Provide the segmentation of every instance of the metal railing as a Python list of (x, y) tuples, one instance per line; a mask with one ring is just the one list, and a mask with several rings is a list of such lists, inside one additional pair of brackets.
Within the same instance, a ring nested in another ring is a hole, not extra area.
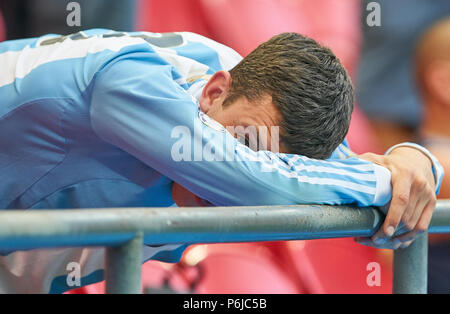
[[(385, 216), (373, 208), (356, 208), (341, 206), (307, 205), (289, 206), (170, 208), (136, 208), (102, 209), (0, 211), (0, 250), (16, 250), (56, 247), (93, 246), (107, 246), (105, 257), (106, 293), (141, 293), (141, 267), (142, 245), (219, 243), (288, 240), (301, 240), (363, 236), (367, 237), (373, 235), (382, 223)], [(408, 248), (396, 250), (394, 254), (394, 274), (393, 293), (426, 293), (427, 285), (427, 234), (416, 239)], [(440, 200), (433, 216), (428, 233), (450, 233), (450, 200)]]

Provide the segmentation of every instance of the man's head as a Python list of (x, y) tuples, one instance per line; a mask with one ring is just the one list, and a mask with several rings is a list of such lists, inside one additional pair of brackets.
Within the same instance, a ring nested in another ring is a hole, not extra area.
[(258, 47), (229, 72), (219, 71), (212, 77), (204, 88), (200, 102), (201, 109), (211, 117), (225, 126), (265, 126), (269, 128), (273, 126), (280, 126), (280, 151), (304, 155), (313, 158), (327, 158), (344, 139), (347, 133), (353, 108), (353, 87), (346, 71), (331, 50), (319, 45), (313, 40), (295, 33), (283, 33), (272, 38)]
[(434, 25), (425, 32), (417, 47), (416, 54), (416, 69), (417, 81), (421, 90), (425, 104), (429, 113), (435, 115), (437, 119), (444, 114), (445, 119), (448, 120), (448, 114), (450, 114), (450, 18), (445, 18)]

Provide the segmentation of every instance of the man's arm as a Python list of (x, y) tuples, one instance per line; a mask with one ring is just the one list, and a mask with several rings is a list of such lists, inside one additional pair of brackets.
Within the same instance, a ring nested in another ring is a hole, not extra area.
[(386, 219), (381, 227), (371, 239), (359, 239), (360, 243), (382, 248), (391, 248), (395, 249), (399, 247), (403, 248), (409, 246), (417, 235), (423, 233), (428, 229), (436, 203), (436, 195), (438, 194), (442, 181), (444, 172), (442, 167), (436, 158), (426, 149), (416, 144), (408, 143), (403, 143), (390, 148), (384, 157), (369, 153), (359, 156), (388, 168), (392, 174), (393, 196), (387, 212)]
[[(265, 151), (254, 152), (243, 145), (204, 116), (199, 115), (198, 108), (193, 98), (174, 81), (181, 77), (168, 63), (149, 53), (135, 56), (133, 60), (119, 58), (107, 65), (96, 77), (92, 95), (91, 119), (93, 127), (99, 136), (129, 153), (205, 200), (215, 205), (270, 205), (312, 203), (329, 204), (341, 204), (354, 203), (360, 206), (384, 206), (393, 196), (386, 222), (373, 239), (389, 239), (398, 224), (396, 220), (406, 218), (405, 213), (417, 213), (423, 221), (429, 221), (436, 199), (434, 192), (434, 180), (429, 179), (432, 175), (430, 159), (415, 148), (397, 148), (387, 156), (367, 155), (339, 160), (315, 160), (296, 155), (276, 154)], [(401, 240), (406, 241), (420, 231), (426, 223), (420, 223)], [(442, 174), (437, 174), (438, 190)], [(151, 58), (157, 59), (153, 64), (148, 63)], [(214, 160), (218, 155), (223, 160)], [(391, 172), (392, 176), (393, 192), (391, 186)]]
[[(434, 155), (423, 147), (414, 143), (401, 143), (390, 148), (383, 156), (367, 153), (357, 157), (371, 161), (389, 169), (392, 175), (393, 196), (389, 206), (380, 207), (387, 216), (382, 226), (371, 238), (357, 238), (357, 242), (374, 247), (395, 249), (399, 247), (407, 247), (417, 235), (427, 230), (436, 204), (436, 196), (440, 189), (444, 174), (444, 170)], [(346, 141), (337, 148), (332, 157), (337, 158), (345, 158), (356, 155), (349, 148)], [(397, 236), (392, 236), (395, 232)]]
[[(143, 59), (138, 60), (122, 60), (110, 64), (97, 74), (93, 88), (91, 107), (92, 126), (99, 136), (134, 156), (156, 170), (182, 185), (200, 197), (209, 201), (215, 205), (256, 205), (312, 203), (331, 204), (355, 203), (361, 206), (386, 204), (390, 199), (390, 174), (386, 169), (370, 162), (355, 158), (336, 161), (313, 160), (302, 156), (279, 154), (264, 151), (254, 152), (238, 142), (234, 137), (204, 121), (199, 117), (198, 108), (189, 94), (174, 82), (174, 69), (162, 61), (158, 64), (151, 64)], [(210, 160), (214, 154), (224, 160)], [(178, 160), (182, 157), (189, 160)]]

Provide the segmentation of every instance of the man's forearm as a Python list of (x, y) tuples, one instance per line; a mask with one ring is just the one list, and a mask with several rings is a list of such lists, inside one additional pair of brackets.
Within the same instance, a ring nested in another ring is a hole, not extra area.
[[(148, 68), (143, 61), (136, 67), (133, 60), (122, 60), (117, 63), (108, 65), (96, 78), (93, 92), (91, 110), (91, 120), (94, 129), (100, 137), (134, 156), (159, 172), (182, 185), (202, 198), (216, 205), (273, 205), (306, 203), (325, 204), (344, 204), (355, 203), (361, 206), (382, 205), (389, 201), (391, 195), (384, 189), (380, 189), (374, 163), (356, 158), (351, 158), (340, 160), (317, 160), (297, 155), (277, 154), (265, 151), (256, 152), (241, 144), (225, 131), (213, 129), (200, 119), (198, 108), (189, 94), (173, 81), (170, 66), (152, 64)], [(131, 67), (136, 73), (132, 76), (124, 75)], [(121, 84), (110, 85), (117, 77), (121, 77)], [(151, 76), (153, 72), (158, 72), (158, 81)], [(174, 157), (174, 152), (180, 155)]]

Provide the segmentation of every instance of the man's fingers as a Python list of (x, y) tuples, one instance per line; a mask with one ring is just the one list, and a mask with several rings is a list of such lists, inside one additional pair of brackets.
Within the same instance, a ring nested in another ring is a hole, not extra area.
[(386, 235), (386, 234), (383, 227), (385, 226), (383, 225), (370, 239), (374, 244), (378, 245), (382, 245), (389, 240), (390, 237)]
[(401, 242), (396, 239), (390, 239), (382, 244), (378, 244), (374, 242), (371, 238), (363, 238), (359, 237), (361, 238), (355, 238), (355, 242), (359, 243), (360, 244), (376, 248), (383, 249), (391, 249), (395, 250), (399, 248), (401, 246), (402, 242)]
[[(428, 203), (433, 199), (434, 199), (434, 195), (431, 195), (431, 199), (429, 195), (430, 194), (424, 193), (420, 201), (417, 203), (415, 211), (411, 217), (410, 216), (408, 220), (403, 221), (408, 229), (411, 230), (417, 230), (417, 227), (418, 223), (423, 215)], [(427, 225), (425, 229), (427, 229), (429, 225)], [(432, 214), (433, 210), (431, 210)], [(425, 230), (420, 230), (423, 231)]]
[(425, 183), (425, 187), (420, 191), (420, 198), (417, 203), (413, 206), (414, 210), (409, 216), (406, 212), (401, 219), (401, 223), (405, 228), (407, 230), (412, 231), (416, 231), (419, 233), (426, 231), (428, 228), (431, 218), (436, 202), (436, 197), (433, 190)]
[(418, 232), (416, 231), (411, 231), (409, 232), (408, 232), (399, 236), (395, 236), (397, 237), (393, 238), (394, 239), (400, 242), (403, 244), (411, 241), (412, 242), (418, 234)]
[(405, 248), (409, 246), (413, 242), (417, 236), (421, 234), (427, 230), (431, 220), (436, 204), (435, 198), (433, 198), (427, 202), (425, 207), (423, 204), (422, 199), (416, 207), (421, 207), (420, 212), (423, 214), (415, 221), (416, 218), (411, 218), (412, 224), (415, 226), (403, 226), (401, 230), (409, 230), (411, 231), (402, 234), (391, 239), (386, 239), (384, 245), (382, 246), (386, 246), (391, 241), (396, 244), (401, 248)]
[[(401, 221), (409, 230), (413, 230), (414, 227), (424, 208), (426, 204), (429, 200), (425, 197), (426, 193), (426, 188), (419, 185), (413, 184), (410, 194), (409, 202), (402, 216)], [(413, 226), (411, 222), (413, 217), (418, 214), (419, 216)], [(417, 213), (417, 209), (421, 210)]]
[(434, 210), (436, 206), (436, 198), (432, 198), (428, 203), (424, 209), (422, 215), (419, 220), (416, 226), (416, 230), (420, 232), (425, 232), (428, 228), (431, 221)]
[(383, 225), (382, 229), (385, 236), (390, 237), (393, 235), (399, 224), (404, 213), (408, 206), (410, 202), (411, 180), (404, 178), (400, 178), (400, 179), (393, 181), (393, 195), (390, 207)]
[(400, 246), (400, 248), (405, 248), (409, 247), (409, 245), (415, 240), (409, 240), (411, 241), (403, 242)]
[[(366, 239), (360, 243), (372, 246), (381, 247), (389, 245), (397, 246), (399, 242), (404, 246), (409, 245), (417, 234), (427, 230), (429, 225), (436, 201), (434, 176), (432, 171), (430, 159), (422, 153), (410, 148), (398, 147), (391, 151), (388, 156), (382, 157), (370, 154), (361, 155), (361, 159), (365, 159), (385, 167), (391, 171), (392, 197), (386, 217), (384, 222), (380, 229), (371, 237), (372, 243)], [(393, 238), (394, 233), (403, 235)]]

